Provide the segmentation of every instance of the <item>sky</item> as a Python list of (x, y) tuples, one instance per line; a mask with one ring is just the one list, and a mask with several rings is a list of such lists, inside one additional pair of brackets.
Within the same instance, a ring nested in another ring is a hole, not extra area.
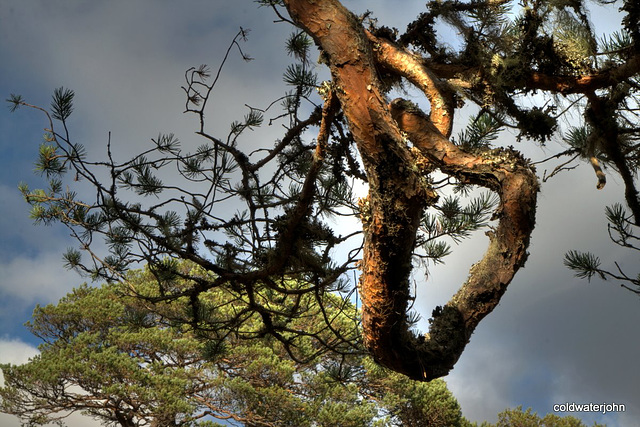
[[(292, 29), (252, 1), (192, 0), (84, 1), (0, 0), (0, 100), (12, 93), (21, 94), (28, 102), (47, 107), (54, 89), (63, 85), (76, 91), (75, 110), (69, 122), (73, 138), (84, 144), (95, 159), (105, 155), (109, 131), (116, 156), (122, 159), (150, 147), (150, 139), (162, 132), (174, 132), (186, 146), (196, 147), (203, 142), (195, 135), (196, 119), (184, 114), (184, 70), (205, 63), (216, 69), (228, 45), (241, 26), (252, 30), (243, 48), (255, 60), (247, 63), (232, 55), (213, 94), (219, 105), (211, 112), (214, 124), (225, 133), (229, 123), (245, 115), (245, 103), (262, 107), (283, 93), (282, 73), (291, 60), (284, 51), (283, 42)], [(604, 266), (612, 266), (615, 260), (632, 275), (637, 274), (637, 258), (613, 245), (608, 238), (603, 208), (624, 198), (620, 179), (609, 173), (606, 189), (597, 192), (595, 175), (587, 164), (545, 182), (538, 198), (537, 222), (526, 267), (517, 274), (498, 307), (479, 326), (457, 365), (445, 379), (470, 421), (496, 421), (497, 413), (509, 407), (529, 407), (540, 414), (553, 413), (554, 403), (615, 403), (627, 405), (624, 413), (572, 413), (587, 423), (602, 422), (612, 427), (640, 425), (640, 372), (637, 368), (640, 346), (640, 298), (611, 282), (578, 280), (562, 264), (563, 255), (570, 249), (589, 250), (600, 256)], [(62, 252), (75, 245), (64, 228), (35, 226), (16, 187), (22, 180), (35, 189), (43, 182), (33, 171), (33, 164), (46, 122), (38, 112), (23, 109), (11, 115), (6, 107), (0, 107), (0, 338), (0, 362), (22, 363), (37, 353), (37, 340), (23, 327), (36, 304), (54, 303), (84, 279), (62, 268)], [(444, 265), (431, 268), (429, 278), (415, 274), (418, 295), (414, 308), (428, 318), (434, 306), (444, 304), (467, 277), (469, 266), (481, 258), (488, 240), (481, 234), (457, 246)], [(344, 5), (358, 14), (370, 9), (380, 24), (402, 28), (425, 7), (423, 1), (344, 0)], [(517, 143), (509, 133), (500, 142), (515, 147), (536, 162), (558, 151), (553, 142), (546, 149), (527, 142)], [(611, 7), (592, 13), (599, 31), (619, 28), (619, 18)], [(17, 419), (0, 414), (0, 424), (7, 427), (19, 426)], [(69, 427), (91, 424), (76, 416), (68, 421)], [(458, 117), (454, 134), (466, 124), (467, 117)], [(538, 173), (553, 169), (554, 164), (539, 165)]]

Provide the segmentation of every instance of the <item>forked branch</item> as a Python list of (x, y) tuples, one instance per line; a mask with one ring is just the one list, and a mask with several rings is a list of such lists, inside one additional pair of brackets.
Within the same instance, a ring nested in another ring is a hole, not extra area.
[[(464, 152), (449, 141), (452, 112), (451, 94), (417, 59), (387, 43), (367, 35), (360, 22), (336, 0), (317, 2), (306, 0), (289, 0), (284, 2), (293, 20), (308, 32), (328, 56), (330, 68), (342, 107), (365, 165), (369, 186), (369, 196), (360, 202), (365, 239), (360, 282), (363, 305), (363, 336), (365, 345), (377, 362), (414, 379), (429, 380), (446, 375), (458, 359), (476, 326), (497, 304), (517, 271), (525, 263), (530, 236), (533, 229), (538, 183), (531, 167), (513, 150), (488, 151), (482, 155), (472, 155)], [(426, 180), (418, 159), (421, 154), (445, 173), (461, 181), (486, 187), (498, 193), (501, 203), (496, 215), (500, 224), (490, 235), (490, 245), (483, 259), (471, 269), (469, 279), (445, 307), (434, 311), (430, 334), (418, 337), (410, 331), (407, 313), (410, 294), (409, 277), (412, 270), (412, 258), (418, 226), (425, 209), (436, 201), (437, 196)], [(377, 60), (421, 87), (431, 102), (433, 122), (413, 105), (402, 101), (386, 104), (377, 75)], [(415, 148), (410, 149), (399, 130), (405, 131)]]

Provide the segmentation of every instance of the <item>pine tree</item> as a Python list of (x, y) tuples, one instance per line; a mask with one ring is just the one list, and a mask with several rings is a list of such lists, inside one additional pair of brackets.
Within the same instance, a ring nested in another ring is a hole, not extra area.
[[(196, 328), (190, 322), (188, 298), (182, 298), (170, 304), (144, 302), (140, 297), (153, 298), (159, 294), (156, 278), (149, 269), (129, 271), (127, 281), (105, 284), (99, 287), (80, 286), (55, 305), (37, 306), (27, 327), (42, 341), (39, 354), (23, 365), (1, 365), (6, 385), (0, 389), (0, 411), (16, 415), (29, 425), (43, 425), (57, 421), (62, 423), (69, 412), (77, 411), (97, 419), (105, 425), (210, 426), (212, 417), (234, 421), (246, 426), (381, 426), (401, 425), (458, 426), (463, 420), (459, 405), (441, 380), (428, 383), (416, 382), (376, 365), (360, 351), (316, 353), (314, 341), (309, 338), (298, 341), (296, 346), (309, 357), (305, 364), (291, 358), (285, 345), (267, 334), (257, 337), (260, 320), (255, 312), (241, 325), (228, 325), (224, 337), (218, 324), (245, 307), (244, 303), (223, 289), (212, 289), (202, 295), (207, 315)], [(305, 308), (289, 327), (309, 331), (322, 322), (323, 313), (309, 294), (302, 301)], [(336, 318), (333, 324), (337, 332), (353, 335), (353, 324), (358, 316), (354, 305), (348, 305), (341, 310), (326, 314)], [(178, 270), (203, 279), (209, 274), (191, 263), (184, 262), (177, 266)], [(198, 285), (190, 280), (175, 277), (170, 285), (187, 289)], [(292, 301), (269, 301), (281, 310)], [(332, 332), (318, 333), (330, 340)]]
[[(240, 324), (257, 314), (256, 338), (267, 334), (283, 344), (295, 358), (309, 357), (294, 344), (311, 334), (285, 326), (301, 314), (305, 297), (325, 305), (327, 293), (341, 296), (322, 312), (344, 308), (356, 290), (348, 281), (356, 268), (360, 269), (358, 295), (362, 302), (362, 343), (376, 362), (415, 379), (428, 381), (446, 375), (458, 360), (478, 323), (494, 309), (525, 260), (535, 221), (539, 182), (534, 166), (512, 146), (499, 143), (496, 136), (508, 127), (518, 133), (514, 139), (542, 144), (562, 134), (568, 148), (550, 158), (571, 156), (569, 162), (554, 168), (551, 175), (570, 168), (574, 161), (591, 162), (599, 189), (606, 185), (605, 169), (619, 174), (624, 185), (629, 224), (640, 225), (640, 202), (636, 185), (639, 131), (640, 17), (637, 1), (621, 0), (621, 30), (598, 40), (588, 16), (589, 1), (525, 0), (432, 1), (404, 32), (381, 25), (369, 14), (357, 17), (337, 0), (260, 0), (294, 31), (285, 44), (295, 63), (284, 67), (283, 82), (290, 90), (265, 108), (252, 107), (227, 130), (210, 129), (206, 111), (224, 64), (235, 49), (246, 61), (251, 59), (241, 45), (248, 33), (241, 28), (215, 75), (207, 66), (192, 67), (185, 74), (185, 111), (198, 119), (197, 133), (204, 143), (193, 152), (185, 152), (174, 134), (158, 135), (149, 150), (121, 163), (113, 159), (111, 141), (107, 141), (106, 160), (92, 161), (71, 136), (68, 119), (73, 112), (74, 91), (56, 89), (50, 111), (38, 107), (48, 120), (37, 166), (50, 180), (47, 190), (20, 186), (37, 222), (66, 224), (80, 244), (65, 255), (66, 265), (99, 280), (124, 281), (127, 269), (145, 262), (161, 285), (152, 303), (189, 300), (190, 323), (196, 327), (208, 316), (202, 296), (212, 289), (224, 289), (245, 305), (219, 323), (221, 328)], [(438, 261), (451, 250), (440, 237), (460, 238), (488, 223), (490, 244), (483, 258), (471, 268), (468, 279), (448, 303), (431, 312), (429, 333), (416, 334), (410, 307), (415, 260)], [(175, 260), (191, 261), (212, 275), (191, 289), (174, 288)], [(595, 257), (570, 252), (567, 262), (586, 276), (607, 276)], [(284, 131), (272, 146), (251, 144), (251, 132), (266, 123), (282, 123)], [(338, 333), (330, 340), (314, 332), (315, 350), (341, 352), (355, 341)], [(473, 106), (475, 118), (467, 129), (452, 138), (454, 119), (464, 103)], [(363, 229), (339, 235), (329, 217), (358, 216)], [(429, 104), (428, 113), (415, 103), (397, 97), (409, 86), (420, 90)], [(320, 63), (331, 72), (330, 81), (320, 82), (310, 54), (312, 43), (321, 50)], [(75, 181), (90, 185), (96, 193), (87, 199), (78, 197)], [(449, 25), (459, 37), (454, 43), (436, 31), (439, 24)], [(368, 186), (368, 196), (356, 200), (353, 189), (356, 182)], [(576, 126), (565, 127), (563, 119), (572, 113), (583, 120)], [(19, 95), (10, 96), (11, 107), (31, 106)], [(324, 315), (321, 330), (334, 332), (332, 316)], [(629, 242), (632, 236), (621, 222), (620, 242)], [(176, 169), (179, 176), (168, 182), (162, 172)], [(291, 303), (285, 307), (273, 307), (276, 296)], [(102, 238), (107, 244), (107, 254), (95, 246)], [(469, 192), (479, 187), (491, 192), (493, 196)], [(474, 196), (466, 205), (460, 198)]]

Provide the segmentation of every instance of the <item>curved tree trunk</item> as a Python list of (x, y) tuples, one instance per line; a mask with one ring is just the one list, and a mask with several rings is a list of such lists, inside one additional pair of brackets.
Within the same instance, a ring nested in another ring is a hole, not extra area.
[[(369, 183), (369, 196), (360, 203), (365, 237), (360, 284), (363, 304), (363, 331), (365, 345), (377, 362), (414, 379), (429, 380), (446, 375), (455, 364), (480, 320), (494, 309), (516, 272), (525, 263), (530, 235), (533, 229), (538, 185), (534, 172), (517, 153), (511, 150), (491, 151), (479, 157), (463, 152), (448, 140), (453, 116), (453, 101), (444, 81), (439, 81), (411, 55), (367, 33), (357, 18), (336, 0), (284, 0), (291, 18), (310, 34), (327, 55), (335, 89), (364, 163)], [(419, 222), (426, 208), (435, 203), (437, 197), (424, 178), (426, 171), (434, 166), (461, 180), (490, 188), (500, 194), (501, 204), (496, 214), (500, 221), (483, 260), (472, 268), (468, 280), (445, 307), (434, 311), (429, 335), (417, 336), (410, 331), (406, 316), (410, 295), (409, 276), (412, 270), (412, 258)], [(385, 102), (375, 62), (410, 80), (424, 91), (432, 106), (429, 117), (404, 101)], [(401, 131), (406, 133), (415, 147), (410, 148)]]

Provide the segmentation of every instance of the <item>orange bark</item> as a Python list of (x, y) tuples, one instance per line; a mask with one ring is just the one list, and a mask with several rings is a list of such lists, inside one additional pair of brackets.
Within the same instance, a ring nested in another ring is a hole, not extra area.
[[(377, 362), (415, 379), (428, 380), (446, 375), (458, 359), (479, 321), (495, 307), (515, 273), (524, 263), (530, 234), (533, 228), (537, 183), (534, 173), (519, 156), (508, 150), (482, 157), (463, 152), (448, 141), (453, 110), (447, 88), (413, 58), (390, 44), (368, 38), (360, 22), (336, 0), (285, 0), (285, 4), (293, 20), (310, 34), (327, 55), (337, 94), (364, 163), (369, 183), (369, 196), (363, 203), (364, 250), (360, 283), (363, 306), (363, 336), (365, 345)], [(502, 202), (498, 214), (500, 221), (484, 259), (472, 269), (469, 280), (443, 309), (434, 311), (430, 334), (415, 336), (409, 329), (406, 317), (410, 295), (409, 277), (419, 222), (426, 208), (435, 202), (437, 196), (423, 178), (420, 163), (399, 130), (405, 131), (421, 155), (445, 172), (462, 180), (485, 186), (498, 192)], [(385, 103), (377, 73), (377, 61), (415, 82), (432, 102), (431, 114), (433, 122), (426, 116), (406, 109), (402, 102)]]
[(453, 123), (454, 103), (453, 90), (446, 82), (437, 78), (423, 63), (420, 58), (396, 46), (389, 41), (376, 37), (367, 31), (367, 36), (373, 45), (373, 50), (375, 61), (391, 69), (401, 76), (406, 78), (425, 94), (431, 105), (429, 119), (440, 132), (448, 138), (451, 134)]

